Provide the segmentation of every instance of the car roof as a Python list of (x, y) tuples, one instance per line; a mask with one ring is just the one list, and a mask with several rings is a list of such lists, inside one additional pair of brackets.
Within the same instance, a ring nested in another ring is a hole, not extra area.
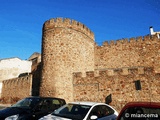
[(77, 101), (75, 102), (69, 102), (69, 104), (75, 104), (86, 105), (91, 106), (101, 104), (106, 104), (104, 103), (95, 102), (85, 101)]
[(125, 108), (138, 106), (137, 107), (139, 106), (140, 108), (140, 106), (143, 107), (160, 107), (160, 102), (131, 102), (127, 103), (124, 107)]
[(25, 98), (33, 98), (46, 99), (59, 99), (63, 100), (65, 99), (53, 97), (48, 97), (36, 96), (30, 96)]

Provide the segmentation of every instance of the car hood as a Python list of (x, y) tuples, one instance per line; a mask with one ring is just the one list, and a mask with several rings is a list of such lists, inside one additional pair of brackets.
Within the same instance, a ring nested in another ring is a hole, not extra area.
[(55, 116), (50, 114), (48, 115), (43, 117), (38, 120), (73, 120), (71, 119), (66, 118)]
[(12, 115), (21, 114), (21, 113), (25, 113), (29, 112), (29, 110), (17, 107), (6, 107), (8, 108), (1, 109), (0, 112), (0, 118), (3, 117), (3, 118), (8, 117)]

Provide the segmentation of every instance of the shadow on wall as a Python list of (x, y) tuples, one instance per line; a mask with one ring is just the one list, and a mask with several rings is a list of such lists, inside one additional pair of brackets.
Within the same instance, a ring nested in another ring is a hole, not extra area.
[(32, 86), (31, 95), (34, 96), (39, 96), (40, 87), (41, 77), (41, 63), (39, 63), (36, 68), (32, 73), (33, 75), (32, 82)]

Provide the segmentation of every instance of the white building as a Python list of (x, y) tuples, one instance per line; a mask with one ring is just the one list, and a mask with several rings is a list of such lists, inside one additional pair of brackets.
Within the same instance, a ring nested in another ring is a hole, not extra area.
[(154, 32), (152, 25), (150, 28), (150, 34), (153, 35), (157, 35), (158, 38), (160, 38), (160, 31), (158, 32)]
[(6, 80), (18, 77), (20, 74), (25, 73), (30, 73), (31, 71), (32, 61), (22, 60), (18, 58), (9, 58), (5, 59), (0, 59), (0, 94), (1, 96), (2, 85), (2, 81), (5, 80)]

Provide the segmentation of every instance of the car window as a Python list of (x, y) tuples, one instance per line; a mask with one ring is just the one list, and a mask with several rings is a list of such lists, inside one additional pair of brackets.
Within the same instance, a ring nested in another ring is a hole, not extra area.
[(44, 99), (42, 100), (41, 101), (38, 106), (37, 109), (41, 111), (51, 111), (51, 112), (60, 107), (65, 104), (62, 104), (60, 100), (58, 99)]
[(40, 111), (47, 111), (52, 108), (49, 107), (51, 107), (50, 105), (50, 101), (45, 99), (43, 100), (39, 103), (38, 108)]
[(52, 99), (51, 105), (54, 110), (62, 106), (62, 105), (58, 99)]
[(62, 107), (53, 112), (52, 115), (59, 116), (71, 119), (82, 120), (86, 115), (90, 108), (90, 106), (78, 104), (67, 104)]
[(94, 107), (91, 111), (88, 118), (86, 119), (89, 120), (91, 119), (89, 118), (93, 115), (95, 115), (99, 118), (105, 117), (110, 115), (114, 114), (114, 110), (111, 108), (105, 105), (98, 105)]
[(23, 99), (19, 101), (13, 105), (11, 106), (14, 107), (19, 107), (28, 108), (32, 108), (37, 104), (39, 103), (40, 99), (34, 98), (26, 98), (24, 99)]

